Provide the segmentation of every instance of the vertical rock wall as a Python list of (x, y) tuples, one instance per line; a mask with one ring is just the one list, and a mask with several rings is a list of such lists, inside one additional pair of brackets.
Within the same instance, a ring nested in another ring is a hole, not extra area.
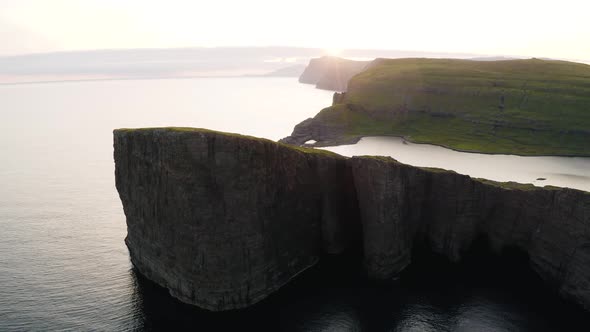
[(277, 289), (298, 273), (313, 265), (324, 251), (337, 253), (345, 249), (352, 237), (351, 220), (355, 221), (356, 201), (349, 168), (344, 158), (332, 153), (307, 153), (265, 140), (235, 135), (219, 134), (211, 131), (177, 128), (171, 129), (119, 130), (114, 133), (116, 183), (127, 219), (128, 233), (126, 240), (133, 263), (142, 274), (170, 290), (171, 294), (185, 302), (212, 310), (224, 310), (245, 307), (260, 300)]
[(391, 278), (411, 263), (411, 250), (416, 241), (427, 242), (434, 251), (454, 261), (460, 260), (470, 249), (476, 240), (484, 237), (488, 239), (492, 250), (499, 253), (503, 250), (517, 248), (528, 255), (531, 267), (545, 280), (556, 287), (562, 295), (590, 308), (590, 193), (569, 189), (547, 187), (543, 188), (517, 184), (502, 184), (478, 180), (448, 171), (417, 168), (399, 163), (389, 157), (353, 157), (351, 161), (363, 227), (365, 264), (368, 274), (377, 278)]
[(190, 128), (135, 129), (114, 131), (116, 183), (127, 219), (128, 233), (126, 240), (132, 262), (142, 274), (169, 290), (172, 295), (183, 301), (211, 310), (225, 310), (246, 307), (266, 297), (299, 273), (317, 262), (322, 253), (340, 253), (361, 242), (367, 275), (376, 279), (391, 279), (412, 262), (412, 249), (416, 243), (426, 243), (435, 251), (454, 261), (459, 261), (482, 236), (487, 238), (493, 252), (516, 248), (528, 255), (531, 267), (564, 296), (590, 309), (590, 193), (568, 189), (485, 181), (443, 170), (412, 167), (384, 157), (356, 157), (348, 159), (329, 152), (292, 147), (262, 139)]

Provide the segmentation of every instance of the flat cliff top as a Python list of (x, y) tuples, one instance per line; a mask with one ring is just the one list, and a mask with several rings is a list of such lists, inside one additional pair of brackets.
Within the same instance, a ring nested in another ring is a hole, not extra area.
[(222, 132), (203, 128), (183, 127), (147, 127), (145, 128), (120, 128), (113, 131), (115, 137), (119, 137), (130, 134), (134, 135), (141, 134), (147, 134), (152, 135), (156, 134), (163, 135), (195, 135), (193, 134), (212, 136), (221, 136), (227, 139), (231, 139), (231, 138), (245, 141), (249, 141), (253, 143), (273, 144), (277, 144), (283, 147), (304, 153), (317, 155), (321, 155), (339, 158), (346, 158), (338, 154), (325, 150), (316, 149), (290, 145), (282, 143), (278, 143), (268, 139), (234, 133)]
[(481, 178), (472, 178), (467, 175), (463, 175), (451, 170), (429, 167), (420, 167), (404, 164), (389, 156), (378, 156), (365, 155), (361, 156), (355, 156), (351, 159), (362, 159), (366, 161), (371, 160), (378, 163), (389, 164), (395, 164), (402, 167), (418, 169), (428, 173), (435, 173), (442, 176), (447, 175), (469, 178), (475, 181), (491, 187), (495, 187), (500, 189), (512, 191), (562, 191), (564, 190), (580, 192), (590, 196), (590, 192), (583, 191), (576, 189), (552, 186), (548, 185), (542, 187), (531, 184), (525, 184), (512, 181), (504, 182), (495, 181)]
[(590, 156), (590, 66), (578, 63), (538, 59), (495, 61), (481, 61), (446, 59), (377, 59), (348, 82), (348, 90), (341, 98), (337, 98), (334, 105), (321, 111), (314, 119), (315, 123), (294, 131), (292, 137), (303, 137), (302, 129), (323, 127), (331, 130), (318, 130), (310, 136), (326, 136), (314, 138), (321, 145), (336, 145), (353, 137), (388, 135), (403, 136), (412, 141), (440, 145), (463, 151), (528, 155), (555, 155)]
[[(341, 159), (351, 159), (349, 158), (327, 150), (297, 146), (289, 144), (286, 144), (252, 136), (224, 132), (201, 128), (183, 127), (154, 127), (150, 128), (122, 128), (114, 130), (114, 135), (116, 139), (121, 139), (128, 135), (147, 135), (154, 136), (165, 135), (163, 136), (176, 135), (187, 136), (196, 135), (210, 137), (215, 137), (225, 140), (234, 140), (240, 143), (250, 143), (253, 149), (259, 144), (271, 146), (276, 146), (285, 149), (299, 152), (320, 158)], [(485, 179), (473, 178), (476, 181), (481, 182), (487, 185), (509, 190), (550, 190), (554, 191), (567, 190), (571, 190), (580, 191), (575, 189), (565, 188), (550, 186), (539, 187), (531, 184), (523, 184), (515, 182), (499, 182)], [(456, 172), (439, 168), (423, 167), (417, 167), (404, 164), (388, 156), (372, 156), (366, 155), (351, 157), (354, 158), (370, 159), (377, 162), (398, 164), (408, 168), (415, 168), (430, 173), (436, 173), (457, 174)], [(466, 178), (471, 178), (466, 175), (459, 175)]]

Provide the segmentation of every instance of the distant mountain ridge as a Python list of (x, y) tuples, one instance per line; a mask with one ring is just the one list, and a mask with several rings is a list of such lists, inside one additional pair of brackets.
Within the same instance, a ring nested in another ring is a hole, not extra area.
[[(278, 76), (293, 77), (298, 76), (311, 59), (328, 55), (328, 51), (318, 48), (288, 47), (206, 47), (151, 49), (123, 49), (76, 51), (0, 56), (0, 84), (39, 82), (127, 79), (179, 78), (194, 77)], [(459, 58), (464, 59), (478, 57), (483, 55), (464, 53), (425, 52), (418, 51), (347, 49), (339, 52), (339, 57), (351, 59), (400, 58), (416, 57), (439, 58)]]
[[(217, 47), (209, 48), (203, 47), (156, 49), (123, 49), (76, 51), (0, 56), (0, 84), (39, 82), (126, 79), (193, 77), (262, 76), (298, 76), (310, 59), (328, 55), (325, 50), (318, 48), (288, 47)], [(347, 58), (403, 57), (414, 56), (436, 57), (445, 56), (445, 53), (386, 50), (353, 50), (342, 50), (341, 55)], [(458, 54), (446, 54), (447, 57), (463, 58), (477, 55)]]
[(263, 75), (263, 76), (268, 77), (300, 77), (300, 76), (305, 70), (306, 66), (303, 64), (296, 64), (298, 65), (294, 65), (278, 69), (272, 72)]

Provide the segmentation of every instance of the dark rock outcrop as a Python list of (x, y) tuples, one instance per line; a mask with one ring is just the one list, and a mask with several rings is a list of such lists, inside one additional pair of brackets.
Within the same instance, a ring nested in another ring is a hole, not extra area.
[[(128, 233), (126, 240), (133, 263), (142, 274), (168, 289), (172, 295), (185, 302), (212, 310), (226, 310), (244, 307), (261, 300), (317, 261), (323, 252), (338, 253), (348, 249), (362, 251), (367, 274), (374, 279), (390, 279), (412, 262), (412, 247), (426, 242), (432, 249), (454, 261), (461, 260), (481, 237), (485, 237), (494, 252), (516, 249), (528, 255), (530, 266), (563, 296), (590, 309), (590, 193), (570, 189), (485, 181), (443, 170), (412, 167), (384, 157), (356, 157), (349, 159), (328, 152), (292, 147), (256, 138), (189, 128), (115, 130), (116, 183), (127, 219)], [(362, 249), (354, 247), (357, 242), (362, 243)]]
[(266, 140), (243, 136), (222, 134), (211, 131), (176, 128), (166, 129), (117, 130), (114, 134), (114, 155), (116, 166), (116, 183), (127, 219), (128, 233), (126, 240), (132, 262), (143, 275), (168, 289), (175, 298), (211, 310), (224, 310), (245, 307), (262, 299), (280, 287), (297, 274), (315, 263), (322, 252), (339, 253), (347, 246), (357, 231), (352, 229), (357, 221), (356, 200), (349, 163), (340, 155), (319, 151), (314, 153), (304, 152)]
[(530, 266), (549, 284), (554, 285), (562, 295), (582, 304), (586, 309), (590, 309), (590, 193), (571, 189), (547, 187), (543, 188), (517, 184), (502, 184), (474, 179), (448, 171), (417, 168), (399, 163), (390, 158), (372, 157), (354, 158), (351, 161), (363, 227), (365, 264), (368, 274), (380, 279), (392, 277), (405, 268), (411, 261), (411, 249), (416, 241), (426, 241), (434, 252), (441, 254), (454, 261), (459, 261), (469, 250), (477, 239), (487, 238), (492, 251), (499, 254), (504, 250), (518, 249), (528, 255)]
[(329, 56), (325, 56), (320, 58), (311, 59), (305, 70), (299, 78), (299, 83), (313, 84), (320, 89), (336, 91), (346, 91), (347, 89), (348, 81), (355, 75), (361, 72), (370, 63), (367, 61), (357, 61)]
[(307, 141), (312, 140), (318, 141), (313, 145), (317, 147), (323, 146), (332, 145), (352, 144), (356, 143), (360, 140), (360, 136), (351, 136), (349, 137), (343, 134), (347, 128), (342, 124), (334, 121), (324, 120), (317, 120), (323, 116), (319, 115), (314, 118), (309, 118), (296, 125), (291, 135), (280, 140), (278, 142), (299, 146), (304, 146)]

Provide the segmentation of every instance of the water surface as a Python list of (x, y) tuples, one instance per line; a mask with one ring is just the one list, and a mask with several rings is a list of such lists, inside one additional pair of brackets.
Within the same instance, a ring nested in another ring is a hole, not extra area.
[(434, 167), (453, 170), (461, 174), (498, 181), (513, 181), (523, 183), (531, 183), (538, 186), (552, 185), (590, 191), (590, 158), (570, 157), (528, 157), (509, 155), (496, 155), (460, 152), (438, 146), (426, 144), (415, 144), (398, 137), (364, 137), (356, 144), (324, 148), (345, 156), (366, 155), (373, 155), (390, 156), (399, 161), (410, 165), (426, 167)]
[(469, 331), (474, 325), (489, 331), (553, 331), (556, 326), (574, 330), (588, 331), (587, 315), (565, 305), (544, 288), (527, 288), (527, 283), (474, 277), (462, 280), (463, 273), (448, 274), (449, 266), (436, 267), (427, 266), (428, 270), (403, 277), (401, 283), (390, 285), (374, 285), (366, 282), (353, 271), (342, 271), (329, 265), (312, 270), (272, 297), (251, 309), (227, 314), (213, 314), (179, 303), (163, 290), (134, 273), (123, 240), (126, 234), (125, 218), (114, 184), (112, 129), (120, 127), (164, 126), (190, 126), (237, 132), (275, 139), (287, 136), (296, 124), (330, 103), (332, 94), (297, 83), (295, 79), (269, 78), (226, 78), (219, 79), (146, 80), (0, 86), (0, 331), (91, 331), (164, 330), (235, 331), (239, 330), (304, 331)]
[(215, 79), (140, 80), (0, 86), (0, 331), (51, 330), (62, 329), (74, 331), (90, 330), (119, 331), (143, 326), (144, 314), (140, 308), (142, 301), (123, 240), (126, 234), (124, 214), (114, 183), (112, 129), (122, 127), (165, 126), (189, 126), (244, 133), (274, 139), (290, 134), (294, 123), (311, 116), (330, 101), (331, 93), (300, 84), (293, 78), (219, 78)]

